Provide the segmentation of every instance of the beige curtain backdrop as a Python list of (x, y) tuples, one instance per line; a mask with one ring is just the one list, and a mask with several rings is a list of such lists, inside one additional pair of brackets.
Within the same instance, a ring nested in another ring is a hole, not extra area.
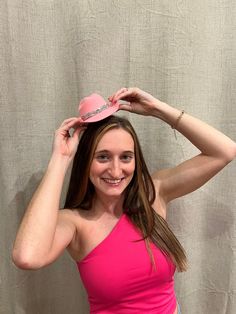
[[(66, 252), (53, 264), (39, 271), (25, 271), (17, 269), (11, 261), (11, 250), (17, 228), (33, 192), (40, 181), (49, 160), (54, 132), (63, 119), (77, 114), (77, 104), (81, 98), (93, 92), (97, 92), (106, 97), (122, 86), (138, 86), (162, 100), (206, 121), (236, 140), (236, 2), (232, 0), (188, 0), (135, 0), (103, 0), (97, 1), (67, 0), (0, 0), (0, 140), (1, 211), (0, 229), (0, 314), (87, 314), (88, 310), (86, 295), (75, 264)], [(168, 221), (186, 250), (189, 258), (189, 272), (176, 275), (176, 294), (184, 314), (236, 314), (236, 169), (235, 160), (211, 181), (194, 193), (173, 202), (170, 207)], [(158, 168), (171, 167), (199, 152), (178, 133), (176, 141), (172, 128), (157, 119), (126, 114), (135, 127), (140, 138), (150, 171)]]

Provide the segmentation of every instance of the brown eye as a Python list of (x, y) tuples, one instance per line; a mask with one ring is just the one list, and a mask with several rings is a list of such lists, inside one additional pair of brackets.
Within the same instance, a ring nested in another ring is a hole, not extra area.
[(96, 156), (96, 160), (98, 160), (100, 162), (105, 162), (109, 160), (109, 156), (104, 154)]
[(132, 156), (130, 155), (123, 155), (121, 158), (121, 160), (127, 163), (131, 161), (133, 158), (133, 154)]

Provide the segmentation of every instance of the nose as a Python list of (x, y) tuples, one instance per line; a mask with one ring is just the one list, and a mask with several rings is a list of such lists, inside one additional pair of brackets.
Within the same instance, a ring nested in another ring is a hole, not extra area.
[(120, 161), (116, 159), (112, 160), (110, 164), (109, 173), (112, 177), (114, 179), (118, 179), (120, 178), (122, 174), (122, 170)]

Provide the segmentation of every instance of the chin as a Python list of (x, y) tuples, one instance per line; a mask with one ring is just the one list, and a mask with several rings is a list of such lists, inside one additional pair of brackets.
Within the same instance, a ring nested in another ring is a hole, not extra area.
[(118, 197), (123, 195), (124, 191), (123, 188), (122, 190), (110, 191), (109, 190), (103, 191), (103, 193), (104, 195)]
[(110, 197), (121, 197), (123, 195), (126, 188), (127, 187), (114, 187), (100, 188), (96, 187), (98, 188), (96, 189), (99, 194), (101, 193), (105, 196)]

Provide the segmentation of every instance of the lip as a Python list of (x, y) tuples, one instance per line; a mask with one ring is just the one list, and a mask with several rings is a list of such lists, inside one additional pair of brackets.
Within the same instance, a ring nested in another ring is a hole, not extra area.
[(123, 181), (124, 177), (123, 178), (117, 179), (106, 178), (102, 178), (103, 182), (104, 182), (109, 185), (113, 186), (117, 186)]

